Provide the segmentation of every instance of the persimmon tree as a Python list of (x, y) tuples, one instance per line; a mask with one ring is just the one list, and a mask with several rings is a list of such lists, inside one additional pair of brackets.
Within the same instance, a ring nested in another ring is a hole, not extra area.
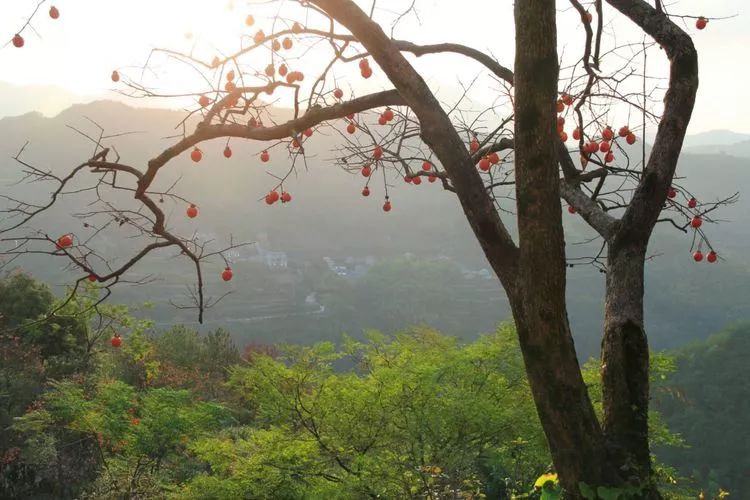
[[(160, 202), (183, 204), (187, 218), (199, 217), (199, 202), (154, 184), (162, 172), (182, 154), (195, 162), (207, 161), (200, 145), (212, 140), (225, 140), (224, 157), (232, 157), (232, 140), (265, 142), (257, 159), (261, 164), (283, 155), (289, 167), (256, 196), (260, 204), (294, 203), (287, 179), (307, 162), (306, 146), (320, 132), (338, 133), (342, 145), (335, 152), (339, 165), (364, 179), (362, 195), (369, 198), (382, 188), (384, 212), (399, 211), (392, 189), (394, 178), (414, 185), (438, 182), (459, 201), (470, 227), (507, 294), (517, 328), (531, 390), (560, 480), (570, 497), (588, 496), (591, 487), (629, 488), (641, 497), (659, 498), (653, 483), (648, 441), (649, 351), (643, 316), (644, 268), (650, 236), (659, 221), (693, 234), (692, 258), (713, 263), (718, 259), (703, 230), (713, 211), (733, 198), (706, 203), (675, 183), (675, 172), (698, 88), (698, 61), (687, 23), (704, 30), (708, 18), (670, 14), (660, 0), (518, 1), (514, 8), (516, 40), (513, 70), (479, 49), (449, 42), (423, 45), (389, 36), (375, 17), (376, 1), (367, 12), (352, 0), (302, 0), (285, 4), (297, 9), (290, 17), (280, 15), (258, 30), (253, 15), (247, 16), (248, 33), (233, 52), (207, 59), (167, 48), (154, 50), (141, 71), (111, 73), (121, 92), (137, 97), (194, 99), (176, 141), (141, 167), (122, 160), (112, 145), (118, 136), (88, 135), (95, 147), (93, 155), (62, 177), (28, 163), (21, 151), (17, 157), (29, 180), (53, 183), (52, 198), (42, 203), (11, 199), (0, 238), (15, 245), (3, 252), (9, 259), (32, 252), (65, 258), (82, 273), (78, 283), (91, 279), (106, 289), (124, 280), (132, 266), (158, 249), (175, 249), (193, 264), (197, 276), (192, 298), (200, 319), (213, 301), (205, 299), (202, 267), (210, 257), (225, 256), (222, 250), (213, 251), (195, 236), (183, 237), (172, 230)], [(604, 421), (596, 418), (578, 363), (565, 305), (566, 268), (579, 262), (566, 259), (561, 199), (593, 229), (602, 244), (598, 254), (585, 260), (606, 273), (605, 319), (601, 357)], [(446, 106), (413, 66), (414, 57), (465, 56), (494, 80), (495, 105), (466, 119), (459, 102)], [(90, 233), (54, 235), (27, 229), (63, 196), (73, 195), (72, 180), (87, 175), (92, 181), (87, 192), (96, 192), (96, 208), (81, 215)], [(149, 243), (117, 265), (97, 255), (91, 242), (110, 227), (126, 224)], [(159, 70), (158, 58), (190, 67), (201, 76), (197, 85), (172, 94), (153, 89), (141, 76)], [(376, 75), (388, 83), (383, 90), (360, 96), (339, 88), (335, 73), (356, 64), (363, 80)], [(556, 36), (559, 20), (573, 14), (583, 50), (574, 54), (560, 52)], [(314, 50), (330, 55), (313, 77), (297, 69), (301, 53)], [(647, 75), (646, 55), (652, 56), (667, 75), (665, 90)], [(648, 123), (658, 127), (650, 151), (636, 142)], [(612, 22), (632, 30), (634, 39), (625, 41), (611, 36)], [(132, 195), (134, 208), (106, 196), (114, 190)], [(503, 218), (516, 216), (517, 242)], [(292, 110), (287, 113), (268, 103), (272, 97)], [(610, 123), (610, 116), (631, 117), (630, 122)], [(499, 7), (493, 15), (510, 14), (510, 5)], [(228, 260), (221, 278), (233, 278)]]
[(24, 36), (26, 30), (37, 32), (32, 23), (32, 21), (43, 11), (42, 7), (49, 4), (46, 14), (52, 20), (58, 20), (60, 17), (60, 11), (57, 6), (56, 6), (47, 0), (38, 0), (25, 22), (17, 30), (7, 42), (3, 42), (3, 45), (11, 45), (16, 48), (22, 48), (26, 45), (26, 40)]

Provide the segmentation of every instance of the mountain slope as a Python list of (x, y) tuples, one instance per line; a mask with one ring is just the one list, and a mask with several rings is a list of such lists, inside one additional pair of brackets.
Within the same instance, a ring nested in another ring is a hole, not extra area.
[(734, 132), (730, 130), (723, 129), (719, 130), (713, 130), (701, 133), (689, 135), (685, 138), (684, 147), (689, 148), (709, 146), (727, 146), (750, 140), (750, 134), (740, 133)]
[[(488, 267), (453, 194), (443, 190), (438, 183), (414, 186), (389, 178), (393, 212), (382, 212), (383, 184), (378, 175), (370, 184), (372, 193), (367, 199), (359, 195), (365, 180), (357, 173), (346, 173), (329, 160), (343, 122), (318, 130), (309, 142), (307, 166), (298, 168), (285, 185), (295, 198), (292, 203), (267, 207), (261, 198), (275, 182), (269, 174), (284, 175), (290, 160), (281, 147), (272, 150), (269, 164), (260, 163), (258, 153), (267, 146), (260, 143), (231, 141), (234, 155), (229, 161), (220, 154), (226, 142), (216, 141), (202, 145), (204, 160), (197, 165), (184, 155), (164, 168), (159, 185), (165, 189), (178, 180), (177, 191), (200, 207), (200, 217), (191, 221), (184, 216), (185, 204), (165, 201), (169, 226), (187, 237), (196, 231), (206, 239), (216, 239), (214, 247), (226, 245), (231, 235), (235, 241), (260, 241), (262, 249), (286, 252), (291, 262), (288, 271), (271, 270), (255, 264), (236, 262), (236, 278), (229, 286), (215, 279), (224, 267), (219, 258), (208, 266), (208, 292), (215, 297), (230, 289), (234, 293), (206, 315), (210, 326), (227, 326), (240, 338), (316, 340), (301, 330), (314, 328), (336, 339), (342, 331), (353, 332), (386, 324), (344, 322), (330, 315), (286, 321), (237, 322), (255, 311), (278, 311), (305, 310), (305, 292), (315, 291), (317, 286), (304, 276), (326, 256), (339, 258), (372, 256), (383, 260), (410, 252), (423, 261), (442, 256), (463, 269), (474, 270)], [(678, 346), (721, 328), (728, 321), (750, 318), (744, 297), (750, 296), (750, 227), (741, 222), (750, 207), (745, 197), (735, 205), (722, 209), (719, 217), (730, 222), (703, 226), (723, 260), (717, 265), (693, 264), (689, 252), (691, 237), (663, 224), (657, 230), (649, 251), (655, 258), (647, 262), (646, 321), (651, 343), (656, 349)], [(9, 186), (20, 174), (20, 166), (11, 159), (28, 139), (24, 160), (59, 173), (66, 172), (91, 154), (92, 143), (66, 126), (72, 125), (92, 134), (98, 132), (84, 116), (102, 125), (108, 134), (137, 131), (114, 140), (123, 161), (139, 168), (175, 140), (166, 138), (185, 115), (179, 111), (134, 108), (118, 103), (103, 101), (73, 106), (51, 119), (34, 114), (0, 120), (0, 191), (12, 190), (14, 197), (39, 201), (47, 198), (49, 186), (33, 185)], [(195, 320), (194, 311), (171, 309), (168, 300), (181, 297), (191, 280), (189, 265), (168, 253), (154, 254), (133, 269), (134, 277), (153, 273), (164, 278), (145, 287), (122, 287), (114, 299), (135, 303), (150, 300), (157, 304), (156, 317), (163, 323)], [(604, 276), (589, 266), (577, 266), (568, 272), (570, 314), (580, 354), (584, 357), (598, 353), (603, 313), (602, 294)], [(707, 200), (718, 199), (750, 185), (750, 172), (744, 160), (726, 156), (684, 154), (679, 166), (680, 184)], [(492, 287), (454, 282), (457, 294), (467, 299), (454, 307), (477, 320), (450, 334), (472, 336), (509, 317), (507, 301), (494, 280)], [(83, 195), (66, 197), (56, 209), (40, 218), (37, 226), (54, 234), (69, 230), (82, 235), (90, 234), (69, 213), (82, 210), (90, 199)], [(99, 251), (116, 262), (128, 258), (139, 243), (126, 228), (106, 232)], [(64, 270), (61, 259), (31, 258), (18, 262), (39, 277), (54, 284), (68, 283), (74, 276)], [(591, 230), (578, 218), (564, 213), (569, 255), (590, 255), (598, 243), (586, 246), (573, 245), (591, 236)], [(116, 197), (119, 206), (138, 209), (130, 194)], [(405, 306), (407, 320), (420, 321), (426, 317)], [(446, 326), (459, 313), (443, 307)], [(511, 231), (515, 232), (513, 217), (505, 216)], [(514, 210), (512, 198), (506, 208)]]
[(689, 446), (685, 448), (672, 448), (658, 452), (659, 458), (678, 467), (684, 475), (693, 477), (710, 493), (715, 494), (720, 487), (729, 491), (732, 497), (743, 498), (750, 496), (750, 442), (747, 438), (750, 424), (750, 365), (746, 362), (750, 356), (750, 323), (736, 324), (702, 342), (693, 344), (676, 353), (677, 371), (655, 389), (655, 406), (663, 415), (671, 430), (680, 434)]
[(740, 158), (750, 158), (750, 140), (743, 141), (727, 145), (708, 145), (695, 148), (689, 148), (685, 151), (692, 154), (717, 155), (726, 156), (732, 156)]

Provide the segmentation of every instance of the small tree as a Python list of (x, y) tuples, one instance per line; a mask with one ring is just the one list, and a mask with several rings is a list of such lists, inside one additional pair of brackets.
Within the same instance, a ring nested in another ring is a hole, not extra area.
[[(698, 87), (697, 54), (689, 35), (677, 24), (690, 16), (670, 16), (660, 0), (569, 1), (568, 11), (557, 11), (555, 0), (528, 0), (515, 3), (516, 48), (513, 72), (487, 54), (457, 43), (422, 45), (388, 36), (374, 19), (375, 3), (369, 15), (353, 0), (313, 0), (288, 3), (294, 18), (277, 16), (268, 35), (262, 30), (243, 38), (240, 50), (208, 61), (196, 55), (163, 49), (154, 51), (146, 66), (156, 72), (153, 61), (161, 55), (192, 67), (204, 77), (202, 87), (168, 95), (154, 91), (142, 80), (130, 79), (116, 71), (112, 76), (129, 94), (144, 97), (193, 97), (196, 102), (181, 125), (180, 139), (139, 168), (120, 160), (103, 131), (93, 138), (95, 153), (62, 178), (27, 163), (21, 153), (16, 157), (30, 178), (54, 183), (52, 202), (38, 206), (16, 199), (8, 213), (15, 218), (0, 233), (17, 244), (6, 255), (40, 252), (65, 258), (84, 275), (78, 280), (95, 279), (106, 290), (124, 278), (133, 265), (157, 249), (175, 248), (193, 264), (197, 281), (192, 295), (200, 320), (211, 301), (204, 298), (203, 262), (224, 252), (211, 251), (196, 237), (181, 237), (170, 229), (160, 200), (186, 204), (189, 218), (197, 215), (197, 204), (169, 189), (157, 189), (155, 182), (175, 158), (187, 153), (195, 163), (204, 157), (199, 145), (214, 139), (226, 139), (225, 156), (232, 156), (231, 142), (242, 139), (267, 142), (259, 160), (285, 152), (291, 162), (285, 174), (278, 176), (262, 199), (268, 204), (293, 202), (284, 182), (306, 159), (305, 146), (319, 130), (339, 131), (344, 145), (336, 152), (341, 166), (366, 178), (363, 195), (368, 196), (382, 173), (385, 211), (397, 208), (389, 193), (390, 179), (403, 177), (412, 184), (438, 181), (458, 198), (467, 220), (509, 298), (534, 399), (561, 482), (571, 497), (588, 493), (586, 486), (635, 487), (644, 498), (660, 496), (652, 485), (647, 423), (649, 354), (643, 319), (644, 265), (649, 238), (658, 221), (667, 221), (683, 231), (694, 230), (695, 260), (703, 259), (702, 248), (710, 246), (700, 225), (721, 202), (700, 205), (692, 194), (674, 186), (673, 178)], [(602, 242), (602, 250), (589, 261), (606, 273), (605, 322), (602, 344), (603, 422), (597, 420), (582, 378), (568, 322), (565, 295), (566, 261), (560, 198), (594, 230)], [(52, 207), (73, 178), (92, 173), (99, 208), (82, 216), (95, 228), (126, 224), (149, 242), (127, 260), (113, 267), (95, 253), (93, 237), (20, 232), (32, 219)], [(406, 56), (460, 55), (479, 63), (500, 86), (496, 93), (507, 102), (466, 122), (456, 107), (445, 108)], [(363, 79), (382, 71), (392, 88), (349, 99), (335, 83), (334, 71), (356, 61)], [(294, 69), (297, 60), (289, 55), (298, 42), (307, 50), (333, 51), (313, 81)], [(561, 65), (556, 36), (558, 23), (578, 23), (583, 49)], [(660, 89), (647, 78), (646, 55), (661, 51), (668, 61), (668, 85), (660, 104)], [(508, 193), (516, 200), (518, 244), (499, 215)], [(279, 123), (279, 110), (262, 102), (264, 94), (288, 97), (292, 117)], [(640, 31), (630, 44), (604, 38), (608, 24)], [(632, 147), (648, 122), (659, 126), (650, 152)], [(633, 110), (643, 122), (612, 129), (612, 116), (630, 116)], [(121, 206), (103, 192), (132, 193), (136, 208)], [(260, 53), (270, 64), (251, 68), (243, 61)], [(392, 28), (413, 9), (413, 5), (394, 21)], [(700, 17), (695, 26), (704, 29), (707, 19)], [(706, 260), (714, 263), (717, 254), (711, 249)], [(567, 147), (568, 131), (576, 142)]]

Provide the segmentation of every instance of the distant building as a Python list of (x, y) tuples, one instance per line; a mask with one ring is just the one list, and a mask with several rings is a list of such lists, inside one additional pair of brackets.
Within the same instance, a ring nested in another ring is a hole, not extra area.
[(263, 257), (268, 268), (288, 268), (288, 258), (286, 252), (270, 252), (266, 251), (268, 252), (264, 252)]
[(482, 279), (489, 280), (493, 279), (492, 273), (488, 269), (484, 268), (479, 270), (469, 270), (465, 269), (461, 271), (464, 279)]
[(358, 278), (364, 276), (376, 262), (375, 257), (371, 256), (359, 257), (349, 256), (338, 260), (328, 257), (322, 258), (330, 270), (339, 276), (351, 278)]
[(224, 252), (222, 252), (224, 256), (227, 260), (231, 262), (235, 262), (241, 260), (242, 255), (239, 249), (232, 249)]

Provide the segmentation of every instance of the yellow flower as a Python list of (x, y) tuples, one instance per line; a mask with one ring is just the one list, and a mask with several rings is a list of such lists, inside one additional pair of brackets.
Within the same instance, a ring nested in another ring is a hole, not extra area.
[(548, 482), (558, 483), (558, 478), (556, 473), (547, 473), (538, 477), (538, 478), (534, 484), (534, 488), (541, 488)]

